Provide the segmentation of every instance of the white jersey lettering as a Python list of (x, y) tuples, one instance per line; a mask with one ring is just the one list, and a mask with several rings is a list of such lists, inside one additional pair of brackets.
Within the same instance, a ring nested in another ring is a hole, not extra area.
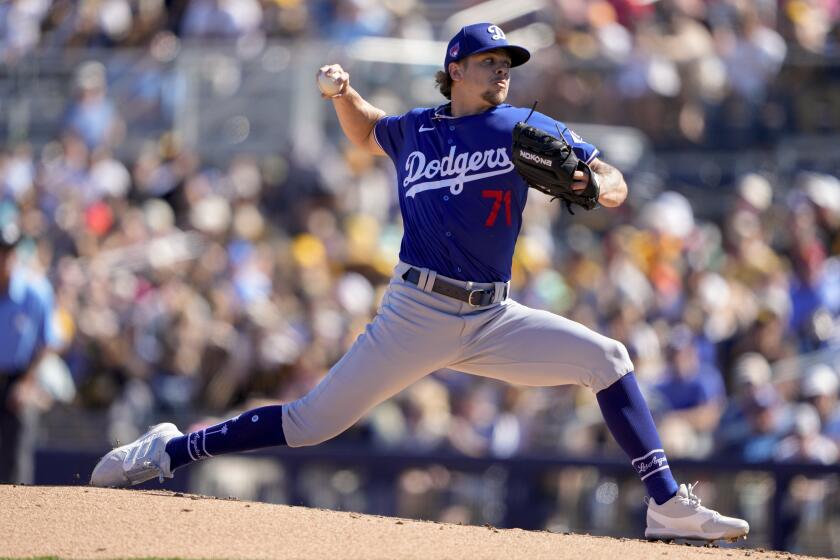
[[(406, 189), (405, 197), (413, 197), (420, 192), (448, 187), (453, 195), (461, 194), (465, 183), (511, 172), (514, 168), (505, 148), (456, 154), (454, 145), (447, 156), (427, 162), (425, 155), (419, 151), (414, 151), (407, 157), (405, 166), (406, 176), (402, 184)], [(429, 179), (425, 182), (417, 182), (422, 179)]]

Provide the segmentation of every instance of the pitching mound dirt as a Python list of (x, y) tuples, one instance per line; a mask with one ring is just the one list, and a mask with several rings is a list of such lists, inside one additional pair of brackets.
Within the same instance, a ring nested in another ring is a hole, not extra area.
[(64, 558), (135, 558), (140, 557), (254, 559), (262, 558), (329, 559), (503, 559), (648, 560), (658, 558), (702, 559), (786, 559), (795, 557), (786, 553), (696, 547), (632, 540), (465, 526), (211, 498), (160, 491), (136, 491), (80, 487), (0, 486), (0, 557), (58, 556)]

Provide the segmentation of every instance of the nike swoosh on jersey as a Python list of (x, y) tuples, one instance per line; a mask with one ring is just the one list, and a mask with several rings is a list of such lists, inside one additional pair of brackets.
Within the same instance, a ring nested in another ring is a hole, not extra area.
[(422, 132), (435, 130), (435, 127), (428, 127), (428, 128), (423, 125), (422, 124), (418, 130), (418, 132)]

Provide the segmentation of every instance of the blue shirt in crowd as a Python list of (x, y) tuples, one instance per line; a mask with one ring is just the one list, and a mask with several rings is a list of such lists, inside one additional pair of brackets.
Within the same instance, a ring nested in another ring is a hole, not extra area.
[(684, 410), (705, 404), (716, 399), (723, 399), (725, 395), (725, 389), (720, 372), (711, 366), (703, 365), (695, 374), (687, 378), (682, 378), (670, 372), (663, 381), (654, 386), (670, 410)]
[(25, 371), (43, 348), (49, 345), (52, 339), (52, 331), (51, 327), (53, 300), (52, 289), (45, 280), (31, 277), (26, 271), (18, 268), (11, 275), (8, 292), (0, 295), (0, 375)]

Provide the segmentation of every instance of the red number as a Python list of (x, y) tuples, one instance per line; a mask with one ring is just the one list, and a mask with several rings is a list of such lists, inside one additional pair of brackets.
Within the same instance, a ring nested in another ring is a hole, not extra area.
[(492, 227), (496, 220), (503, 201), (504, 201), (505, 209), (506, 224), (510, 226), (512, 225), (511, 216), (511, 190), (482, 190), (482, 198), (493, 198), (494, 202), (490, 212), (485, 223), (485, 227)]

